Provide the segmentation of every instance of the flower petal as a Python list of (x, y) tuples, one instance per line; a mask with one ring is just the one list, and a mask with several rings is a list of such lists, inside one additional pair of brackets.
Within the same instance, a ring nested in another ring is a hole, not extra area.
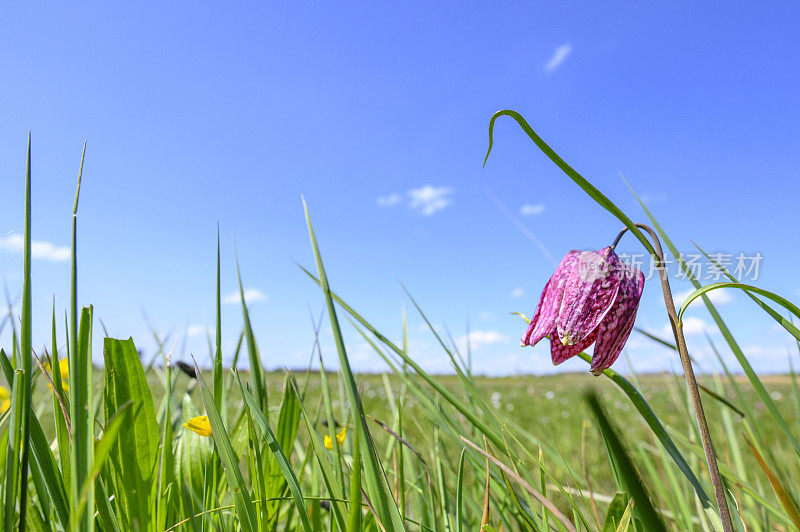
[[(336, 434), (336, 439), (339, 446), (343, 445), (346, 438), (347, 430), (346, 426)], [(331, 450), (333, 449), (333, 443), (331, 437), (326, 433), (323, 438), (323, 444), (326, 449)]]
[(198, 416), (190, 419), (182, 425), (191, 430), (201, 436), (207, 437), (212, 435), (212, 431), (210, 423), (207, 414), (202, 416)]
[(65, 357), (59, 360), (59, 368), (61, 380), (64, 381), (68, 380), (69, 376), (69, 360)]
[(564, 292), (556, 321), (558, 338), (563, 345), (579, 344), (596, 329), (612, 306), (617, 296), (623, 272), (620, 262), (616, 254), (609, 246), (599, 251), (586, 251), (581, 253), (565, 284)]
[(557, 365), (576, 355), (590, 346), (595, 341), (597, 332), (594, 331), (587, 337), (579, 343), (570, 345), (564, 345), (559, 340), (555, 328), (551, 332), (550, 336), (551, 340), (551, 355), (553, 364)]
[(618, 357), (632, 330), (644, 285), (644, 274), (636, 268), (625, 266), (625, 270), (618, 295), (611, 310), (607, 313), (597, 330), (597, 340), (592, 359), (591, 371), (596, 375), (612, 365)]
[(573, 250), (565, 255), (555, 272), (548, 281), (542, 292), (538, 306), (529, 326), (522, 338), (522, 346), (534, 345), (551, 332), (558, 314), (566, 282), (577, 261), (578, 257), (582, 252), (578, 250)]

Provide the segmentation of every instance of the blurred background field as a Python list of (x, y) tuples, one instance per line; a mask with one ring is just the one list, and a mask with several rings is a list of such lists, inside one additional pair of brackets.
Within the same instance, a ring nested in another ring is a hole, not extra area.
[[(545, 376), (473, 377), (474, 382), (501, 420), (510, 420), (558, 450), (560, 456), (547, 457), (549, 466), (560, 471), (562, 458), (569, 463), (579, 465), (586, 463), (593, 487), (601, 497), (614, 495), (617, 488), (602, 442), (584, 400), (585, 391), (596, 390), (630, 445), (630, 451), (649, 460), (658, 453), (658, 443), (624, 393), (607, 379), (586, 374), (565, 373)], [(693, 467), (702, 468), (702, 457), (693, 420), (688, 410), (685, 384), (680, 375), (663, 373), (636, 376), (635, 381), (658, 417), (683, 448), (693, 449)], [(390, 425), (395, 418), (392, 402), (404, 386), (397, 377), (390, 374), (369, 373), (356, 376), (366, 414)], [(436, 452), (433, 444), (430, 419), (414, 396), (408, 396), (405, 405), (404, 438), (431, 463)], [(769, 413), (744, 376), (738, 375), (733, 377), (751, 404), (763, 440), (776, 443), (770, 450), (778, 463), (794, 460), (795, 454), (791, 448), (780, 445), (780, 431), (771, 421)], [(767, 375), (760, 378), (790, 426), (799, 426), (800, 402), (791, 375)], [(724, 461), (732, 460), (722, 413), (726, 409), (735, 421), (739, 419), (734, 411), (711, 396), (704, 394), (707, 416)], [(321, 392), (319, 372), (294, 369), (292, 373), (301, 384), (308, 382), (306, 404), (321, 408)], [(178, 404), (183, 394), (188, 394), (199, 412), (203, 409), (196, 381), (180, 373), (173, 394)], [(34, 394), (35, 403), (41, 405), (39, 416), (49, 437), (53, 438), (52, 409), (44, 406), (52, 392), (40, 382)], [(333, 395), (332, 403), (338, 419), (349, 419), (338, 373), (329, 371), (328, 377)], [(263, 376), (271, 401), (278, 402), (284, 391), (286, 372), (265, 372)], [(737, 398), (730, 390), (730, 384), (711, 376), (702, 376), (699, 381), (714, 390), (719, 383), (722, 396), (736, 406)], [(229, 390), (229, 414), (233, 420), (243, 409), (241, 395), (235, 386)], [(455, 475), (460, 445), (444, 443), (448, 459), (445, 463), (451, 475)], [(165, 391), (161, 377), (154, 368), (149, 375), (150, 388), (157, 403)], [(457, 394), (461, 386), (457, 375), (437, 375), (435, 379)], [(374, 437), (385, 446), (391, 437), (373, 423)], [(464, 427), (463, 435), (469, 435), (468, 424), (463, 416), (454, 412), (453, 418)], [(748, 468), (757, 467), (751, 455), (744, 455)], [(95, 372), (95, 382), (103, 382), (103, 371), (99, 367)], [(321, 424), (315, 437), (322, 438), (326, 430)], [(800, 483), (798, 472), (791, 468), (793, 481)], [(250, 380), (248, 371), (239, 371), (243, 381)], [(275, 403), (271, 410), (276, 415), (281, 405)], [(211, 372), (205, 372), (205, 379), (211, 382)], [(240, 451), (244, 446), (244, 439), (240, 439)]]

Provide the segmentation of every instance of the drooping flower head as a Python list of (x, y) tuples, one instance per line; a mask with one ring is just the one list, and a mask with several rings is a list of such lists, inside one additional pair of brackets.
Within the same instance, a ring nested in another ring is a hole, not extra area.
[(597, 251), (570, 251), (563, 259), (543, 290), (537, 309), (522, 339), (522, 346), (534, 345), (546, 336), (550, 335), (552, 360), (556, 366), (595, 343), (591, 367), (591, 372), (597, 375), (612, 364), (618, 357), (631, 332), (644, 285), (644, 276), (641, 271), (622, 262), (610, 246)]

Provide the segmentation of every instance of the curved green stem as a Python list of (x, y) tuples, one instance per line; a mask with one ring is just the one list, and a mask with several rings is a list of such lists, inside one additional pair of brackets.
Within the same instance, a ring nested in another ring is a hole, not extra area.
[(483, 165), (485, 165), (493, 146), (493, 130), (496, 119), (502, 116), (508, 116), (514, 119), (523, 130), (542, 152), (593, 199), (617, 218), (631, 231), (648, 251), (653, 255), (654, 251), (650, 243), (629, 217), (607, 197), (558, 155), (532, 128), (525, 119), (516, 111), (506, 109), (497, 112), (491, 117), (489, 127), (489, 144)]

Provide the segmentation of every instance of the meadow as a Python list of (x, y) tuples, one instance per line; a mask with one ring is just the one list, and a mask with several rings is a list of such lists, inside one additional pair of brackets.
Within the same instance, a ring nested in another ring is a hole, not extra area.
[[(693, 380), (689, 374), (621, 375), (624, 358), (593, 376), (589, 373), (492, 378), (473, 375), (467, 357), (429, 327), (452, 366), (453, 375), (430, 375), (416, 362), (406, 336), (396, 344), (347, 303), (324, 272), (324, 242), (317, 243), (308, 207), (305, 213), (316, 267), (298, 272), (320, 287), (340, 364), (336, 371), (295, 370), (276, 373), (263, 370), (240, 279), (243, 327), (231, 368), (223, 367), (221, 332), (219, 248), (216, 280), (217, 336), (208, 340), (213, 368), (202, 368), (173, 352), (174, 338), (156, 338), (160, 348), (152, 360), (142, 360), (134, 339), (105, 339), (102, 346), (92, 346), (92, 330), (98, 326), (91, 307), (78, 308), (78, 211), (81, 169), (72, 220), (71, 298), (65, 338), (55, 337), (57, 309), (53, 310), (50, 347), (36, 351), (32, 345), (30, 147), (26, 180), (22, 299), (19, 316), (9, 314), (0, 325), (11, 331), (12, 345), (1, 346), (0, 363), (7, 386), (0, 419), (0, 467), (5, 472), (0, 488), (0, 517), (6, 530), (246, 530), (432, 530), (644, 531), (659, 530), (799, 530), (800, 514), (795, 486), (800, 485), (800, 448), (796, 433), (800, 408), (800, 384), (794, 374), (758, 376), (707, 294), (714, 289), (742, 290), (753, 313), (765, 312), (799, 341), (799, 309), (779, 295), (735, 281), (704, 286), (689, 275), (696, 288), (680, 311), (671, 311), (676, 338), (649, 338), (668, 347), (691, 369), (690, 355), (682, 345), (681, 315), (689, 300), (706, 305), (725, 344), (714, 347), (733, 354), (739, 366)], [(643, 204), (643, 210), (654, 230), (650, 235), (565, 162), (513, 111), (500, 111), (491, 120), (510, 115), (541, 151), (586, 193), (611, 214), (659, 261), (661, 241), (677, 261), (675, 246)], [(353, 373), (340, 324), (353, 325), (387, 367), (384, 374)], [(92, 366), (92, 351), (103, 351), (104, 367)], [(411, 310), (431, 322), (409, 294)], [(250, 371), (237, 371), (237, 361), (247, 359)], [(715, 454), (702, 436), (707, 426)], [(313, 357), (322, 364), (318, 341)], [(706, 418), (697, 414), (700, 398)]]

